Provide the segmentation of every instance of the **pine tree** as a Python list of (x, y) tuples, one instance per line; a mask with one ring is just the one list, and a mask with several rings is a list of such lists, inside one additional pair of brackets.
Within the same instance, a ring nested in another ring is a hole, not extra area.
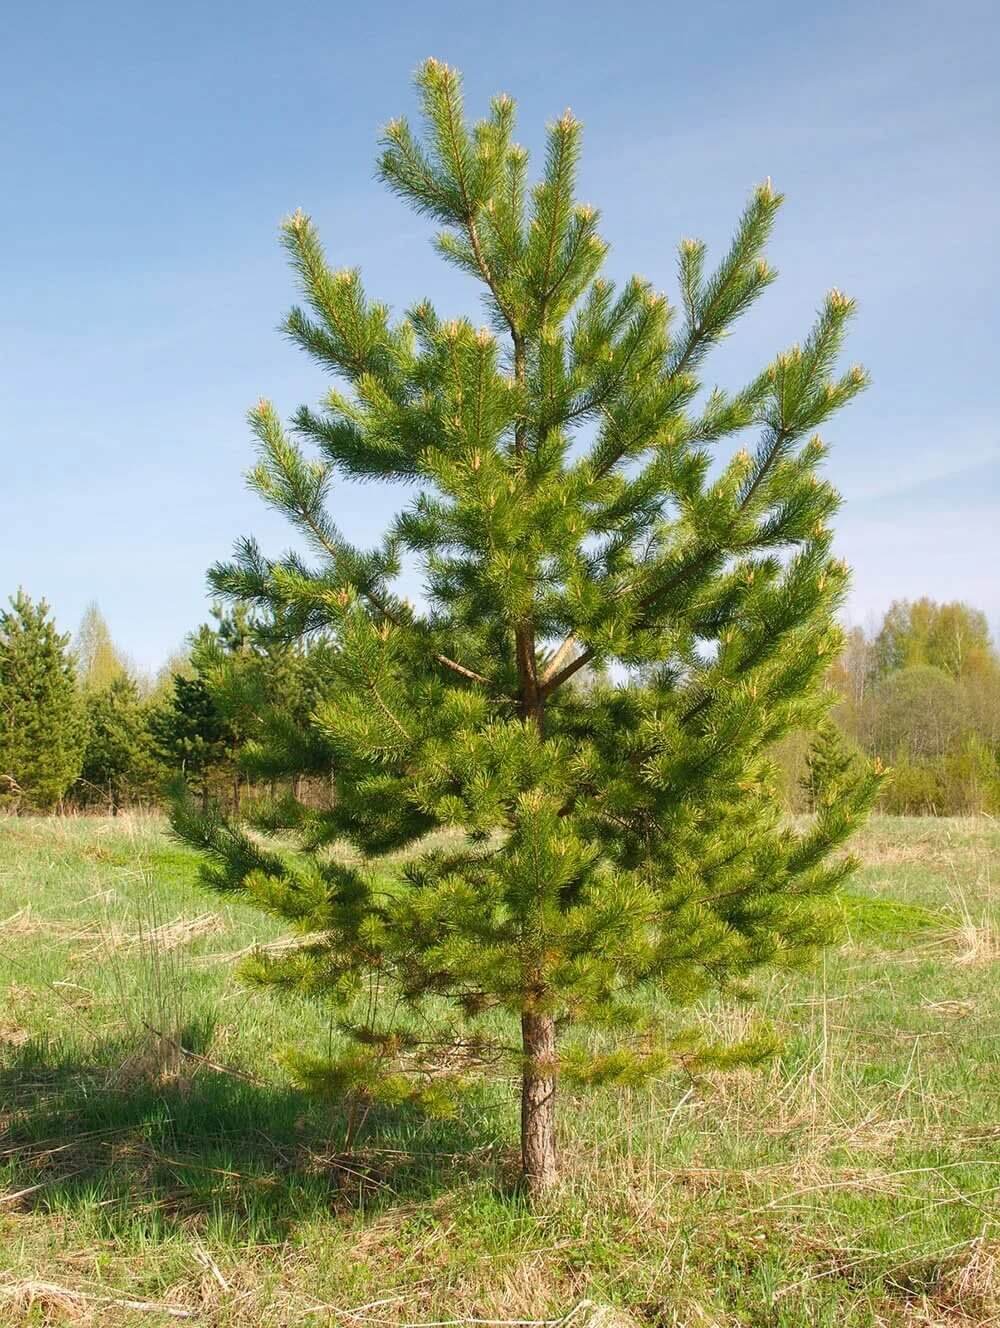
[(80, 771), (85, 737), (85, 726), (72, 657), (68, 650), (69, 636), (58, 633), (44, 600), (35, 603), (20, 589), (0, 615), (0, 800), (25, 810), (48, 811), (57, 805)]
[(87, 739), (78, 786), (83, 801), (103, 800), (113, 816), (131, 799), (155, 796), (158, 772), (149, 727), (149, 714), (134, 680), (122, 673), (101, 689), (86, 691)]
[(285, 639), (262, 618), (249, 614), (241, 604), (229, 611), (217, 605), (212, 610), (216, 626), (204, 625), (192, 639), (191, 665), (206, 685), (231, 734), (231, 754), (236, 790), (233, 801), (239, 803), (238, 784), (241, 775), (270, 783), (287, 778), (297, 787), (303, 776), (330, 774), (331, 748), (310, 725), (310, 718), (321, 693), (321, 677), (329, 643), (319, 638), (305, 643)]
[(203, 808), (207, 808), (210, 795), (212, 774), (230, 759), (233, 737), (231, 728), (205, 680), (199, 676), (189, 677), (174, 673), (172, 693), (165, 701), (154, 707), (149, 719), (149, 727), (154, 751), (169, 769), (182, 775), (186, 785), (197, 791)]
[[(679, 309), (638, 276), (617, 287), (600, 274), (606, 251), (595, 210), (574, 197), (582, 127), (569, 111), (550, 126), (541, 180), (529, 189), (526, 152), (514, 141), (514, 102), (501, 95), (478, 125), (465, 122), (458, 73), (431, 59), (417, 73), (426, 131), (419, 139), (403, 119), (387, 125), (378, 173), (393, 192), (439, 225), (438, 252), (480, 285), (487, 323), (441, 318), (426, 300), (398, 319), (366, 293), (357, 270), (330, 268), (311, 220), (296, 212), (282, 232), (306, 301), (286, 321), (286, 334), (339, 380), (318, 410), (302, 407), (290, 432), (265, 400), (250, 415), (261, 458), (249, 478), (264, 499), (290, 518), (312, 555), (268, 559), (251, 539), (209, 577), (216, 593), (270, 616), (290, 640), (328, 631), (337, 641), (309, 724), (329, 750), (337, 788), (333, 809), (271, 808), (256, 827), (295, 829), (301, 852), (288, 854), (234, 821), (179, 806), (176, 827), (206, 852), (206, 880), (286, 919), (306, 937), (301, 950), (257, 956), (243, 970), (251, 981), (329, 999), (339, 1011), (340, 1053), (291, 1056), (299, 1081), (322, 1091), (447, 1110), (472, 1076), (507, 1064), (521, 1076), (523, 1176), (533, 1192), (554, 1180), (556, 1084), (633, 1083), (711, 1051), (665, 1029), (650, 992), (679, 1005), (715, 988), (740, 988), (760, 965), (801, 961), (828, 935), (828, 895), (853, 864), (828, 858), (868, 809), (878, 778), (865, 768), (800, 832), (783, 824), (769, 749), (792, 726), (814, 727), (829, 706), (822, 679), (841, 642), (835, 623), (848, 572), (831, 554), (829, 523), (839, 496), (818, 473), (825, 449), (815, 431), (866, 385), (863, 369), (833, 372), (854, 303), (836, 290), (825, 299), (811, 333), (736, 392), (701, 391), (704, 358), (775, 278), (762, 252), (782, 198), (766, 183), (752, 193), (729, 249), (711, 272), (702, 243), (685, 240), (679, 251)], [(327, 512), (335, 478), (412, 484), (417, 493), (374, 550), (351, 545)], [(380, 858), (445, 827), (461, 832), (444, 847), (418, 847), (399, 873), (380, 870)], [(418, 609), (395, 589), (403, 556), (422, 561), (426, 598)], [(359, 866), (332, 861), (324, 849), (345, 838), (362, 854)], [(753, 432), (757, 445), (721, 460), (718, 445)], [(599, 684), (634, 669), (642, 686)], [(566, 685), (589, 667), (599, 679), (586, 688)]]
[(805, 757), (805, 770), (802, 780), (802, 787), (807, 797), (810, 810), (817, 811), (827, 802), (838, 800), (844, 788), (850, 788), (856, 782), (863, 757), (856, 745), (844, 736), (832, 720), (824, 719), (817, 728)]

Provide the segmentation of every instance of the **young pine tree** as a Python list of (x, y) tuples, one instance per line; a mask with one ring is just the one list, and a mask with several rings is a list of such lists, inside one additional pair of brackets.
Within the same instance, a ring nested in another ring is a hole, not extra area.
[(329, 743), (309, 723), (317, 700), (324, 694), (330, 642), (319, 638), (304, 642), (289, 640), (264, 619), (249, 614), (238, 603), (232, 612), (214, 606), (215, 628), (204, 624), (192, 641), (191, 663), (198, 677), (205, 683), (232, 736), (231, 749), (237, 792), (232, 802), (237, 806), (239, 781), (245, 776), (271, 785), (286, 778), (294, 787), (301, 787), (303, 776), (318, 776), (328, 781), (331, 762)]
[[(313, 557), (267, 558), (250, 539), (210, 575), (215, 592), (269, 614), (290, 637), (330, 631), (339, 642), (309, 724), (329, 751), (337, 788), (333, 810), (272, 809), (259, 825), (296, 829), (300, 852), (283, 853), (235, 823), (180, 807), (176, 825), (209, 855), (208, 880), (286, 918), (305, 938), (301, 950), (254, 958), (245, 971), (254, 982), (324, 997), (340, 1009), (341, 1053), (292, 1057), (299, 1079), (324, 1091), (445, 1108), (475, 1070), (510, 1065), (521, 1077), (523, 1175), (533, 1191), (554, 1180), (556, 1084), (633, 1083), (699, 1051), (666, 1033), (650, 992), (681, 1004), (713, 988), (739, 986), (760, 965), (797, 962), (827, 935), (825, 897), (852, 867), (829, 857), (868, 808), (877, 780), (862, 768), (802, 833), (783, 824), (769, 749), (792, 726), (814, 726), (829, 706), (822, 680), (840, 640), (834, 621), (848, 572), (831, 554), (829, 523), (839, 497), (818, 472), (825, 448), (815, 431), (866, 384), (863, 370), (833, 371), (853, 303), (834, 290), (805, 341), (778, 356), (739, 391), (702, 390), (705, 356), (774, 280), (763, 249), (781, 200), (767, 183), (752, 193), (728, 253), (709, 271), (703, 244), (685, 240), (679, 255), (679, 309), (638, 276), (618, 287), (600, 275), (606, 252), (595, 211), (574, 196), (581, 126), (568, 112), (550, 126), (541, 180), (529, 188), (526, 153), (514, 140), (514, 102), (502, 95), (479, 124), (465, 122), (458, 73), (431, 59), (418, 71), (424, 137), (398, 119), (386, 126), (379, 176), (417, 212), (439, 224), (438, 253), (479, 284), (487, 320), (443, 319), (426, 300), (399, 317), (367, 294), (356, 271), (329, 267), (311, 221), (297, 212), (283, 230), (306, 304), (288, 315), (286, 333), (337, 379), (318, 411), (303, 406), (289, 432), (266, 401), (250, 414), (261, 455), (250, 482), (295, 525)], [(328, 512), (337, 479), (411, 484), (414, 496), (372, 551), (351, 546)], [(417, 609), (394, 589), (403, 555), (423, 564), (426, 595)], [(385, 874), (379, 859), (445, 827), (459, 834), (418, 847), (400, 872)], [(331, 860), (325, 846), (347, 838), (362, 854), (357, 866)], [(635, 669), (642, 686), (600, 684)], [(756, 440), (721, 458), (727, 439)], [(588, 667), (596, 685), (569, 685)]]
[(149, 729), (153, 750), (168, 770), (181, 775), (186, 786), (198, 792), (202, 809), (207, 811), (213, 775), (230, 764), (234, 740), (232, 728), (206, 681), (199, 676), (189, 677), (175, 672), (171, 693), (152, 710), (149, 719)]
[(68, 649), (69, 636), (58, 633), (45, 601), (34, 602), (21, 590), (0, 613), (0, 801), (26, 810), (49, 811), (57, 805), (79, 773), (83, 758), (85, 731), (83, 709), (77, 687), (73, 659)]
[(134, 680), (122, 671), (103, 687), (87, 690), (84, 697), (87, 720), (87, 740), (77, 790), (85, 802), (100, 801), (114, 815), (132, 799), (155, 796), (158, 780), (158, 774), (149, 727), (150, 709), (144, 704)]
[(818, 725), (805, 756), (805, 769), (801, 783), (810, 811), (817, 811), (827, 802), (838, 801), (844, 788), (850, 789), (856, 781), (863, 758), (858, 746), (845, 736), (831, 719), (825, 718)]

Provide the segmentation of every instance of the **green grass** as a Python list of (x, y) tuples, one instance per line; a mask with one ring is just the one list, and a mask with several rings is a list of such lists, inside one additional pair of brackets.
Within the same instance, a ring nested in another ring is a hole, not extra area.
[[(452, 1123), (393, 1113), (370, 1119), (355, 1150), (344, 1152), (344, 1116), (289, 1089), (273, 1054), (284, 1042), (326, 1044), (328, 1018), (318, 1006), (245, 992), (232, 976), (235, 953), (281, 935), (265, 918), (200, 891), (191, 855), (169, 842), (158, 821), (118, 820), (0, 820), (0, 1323), (170, 1324), (169, 1306), (210, 1325), (426, 1323), (443, 1320), (557, 1320), (585, 1301), (617, 1307), (641, 1324), (773, 1328), (1000, 1323), (1000, 898), (1000, 829), (990, 821), (876, 819), (855, 844), (866, 865), (843, 900), (844, 941), (811, 972), (764, 979), (759, 1007), (784, 1035), (783, 1054), (764, 1070), (665, 1080), (651, 1091), (562, 1099), (563, 1182), (558, 1192), (533, 1212), (515, 1194), (516, 1085), (488, 1083)], [(696, 1018), (737, 1037), (749, 1012), (720, 1004), (698, 1009)]]

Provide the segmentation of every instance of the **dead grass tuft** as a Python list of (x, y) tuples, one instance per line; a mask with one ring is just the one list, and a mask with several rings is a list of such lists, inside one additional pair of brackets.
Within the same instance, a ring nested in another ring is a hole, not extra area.
[(977, 923), (970, 917), (966, 916), (953, 935), (953, 943), (955, 954), (955, 962), (961, 965), (975, 965), (994, 962), (1000, 959), (1000, 937), (990, 919)]
[(28, 905), (0, 922), (0, 933), (5, 937), (27, 938), (39, 935), (69, 943), (92, 942), (88, 949), (80, 951), (80, 958), (91, 957), (97, 949), (127, 952), (150, 947), (169, 951), (225, 929), (225, 922), (218, 914), (206, 913), (191, 917), (181, 916), (148, 929), (129, 931), (115, 923), (107, 925), (89, 924), (81, 926), (37, 913)]
[(193, 1310), (164, 1302), (133, 1299), (126, 1296), (101, 1294), (35, 1279), (9, 1279), (0, 1283), (0, 1310), (8, 1310), (18, 1317), (13, 1322), (24, 1322), (28, 1314), (41, 1314), (43, 1322), (101, 1323), (108, 1308), (118, 1308), (136, 1313), (146, 1312), (177, 1319), (191, 1319), (196, 1316)]
[(22, 1279), (0, 1287), (0, 1307), (12, 1314), (20, 1316), (22, 1322), (30, 1314), (41, 1314), (43, 1322), (54, 1320), (81, 1323), (92, 1322), (94, 1317), (92, 1308), (87, 1305), (85, 1298), (71, 1290), (52, 1283), (28, 1279)]
[(915, 1326), (941, 1325), (945, 1328), (973, 1328), (990, 1328), (1000, 1324), (1000, 1240), (978, 1236), (962, 1251), (936, 1268), (933, 1287), (912, 1301), (907, 1320)]
[(971, 999), (946, 999), (938, 1001), (926, 1001), (921, 1002), (921, 1008), (928, 1013), (951, 1018), (965, 1017), (973, 1013), (976, 1009), (976, 1002)]
[(142, 1085), (180, 1087), (190, 1082), (200, 1068), (198, 1061), (188, 1057), (180, 1043), (175, 1037), (150, 1027), (135, 1047), (110, 1078), (110, 1082), (119, 1089)]
[(172, 950), (201, 938), (224, 930), (224, 920), (215, 913), (206, 913), (190, 918), (181, 916), (146, 931), (124, 935), (120, 944), (127, 949), (142, 946), (152, 946), (161, 950)]
[(28, 1029), (13, 1019), (0, 1017), (0, 1046), (15, 1047), (22, 1046), (30, 1040), (31, 1034)]

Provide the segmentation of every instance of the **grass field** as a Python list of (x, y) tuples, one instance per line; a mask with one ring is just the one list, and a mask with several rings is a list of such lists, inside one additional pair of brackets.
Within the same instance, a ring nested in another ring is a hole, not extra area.
[[(153, 820), (0, 820), (0, 1323), (425, 1324), (447, 1321), (609, 1321), (612, 1307), (643, 1325), (725, 1326), (1000, 1325), (1000, 827), (989, 821), (875, 819), (855, 845), (866, 865), (844, 902), (845, 942), (811, 972), (765, 979), (759, 1006), (784, 1035), (784, 1051), (766, 1070), (664, 1080), (655, 1090), (562, 1100), (564, 1184), (534, 1212), (512, 1193), (517, 1103), (513, 1083), (488, 1084), (453, 1123), (395, 1115), (371, 1120), (354, 1151), (343, 1153), (344, 1121), (335, 1107), (308, 1101), (287, 1087), (273, 1054), (282, 1044), (328, 1038), (322, 1009), (245, 992), (231, 974), (236, 953), (280, 936), (261, 916), (206, 895), (194, 883), (194, 861)], [(692, 1016), (737, 1035), (747, 1015), (741, 1009), (710, 1005)]]

